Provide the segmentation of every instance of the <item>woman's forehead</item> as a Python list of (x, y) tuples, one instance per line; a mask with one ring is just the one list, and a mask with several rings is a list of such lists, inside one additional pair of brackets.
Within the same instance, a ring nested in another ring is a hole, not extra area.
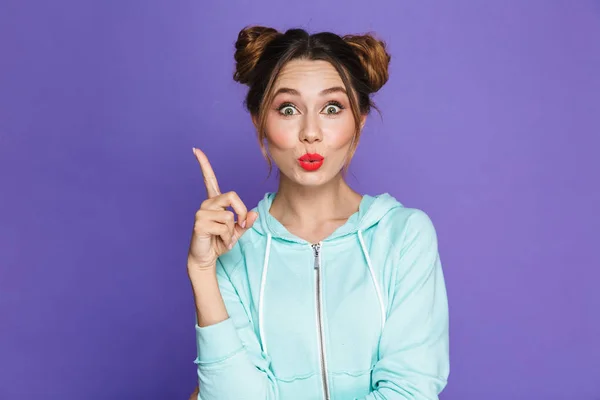
[(275, 82), (274, 89), (276, 91), (282, 88), (294, 89), (301, 94), (305, 93), (320, 92), (325, 89), (337, 86), (344, 86), (343, 82), (338, 72), (333, 65), (326, 61), (320, 60), (309, 60), (299, 59), (288, 62), (281, 70)]

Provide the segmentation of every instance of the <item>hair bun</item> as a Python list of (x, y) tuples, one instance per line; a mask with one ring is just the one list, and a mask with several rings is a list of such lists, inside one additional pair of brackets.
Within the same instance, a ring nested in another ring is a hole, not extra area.
[(377, 39), (371, 34), (363, 35), (347, 35), (343, 37), (344, 41), (350, 45), (358, 56), (365, 72), (372, 93), (377, 92), (387, 81), (389, 77), (388, 68), (391, 57), (387, 52), (385, 43)]
[(235, 81), (245, 84), (250, 84), (252, 79), (252, 73), (267, 45), (281, 33), (272, 28), (260, 26), (251, 26), (243, 29), (239, 32), (238, 38), (235, 44), (236, 51), (234, 57), (236, 64), (236, 69), (233, 77)]

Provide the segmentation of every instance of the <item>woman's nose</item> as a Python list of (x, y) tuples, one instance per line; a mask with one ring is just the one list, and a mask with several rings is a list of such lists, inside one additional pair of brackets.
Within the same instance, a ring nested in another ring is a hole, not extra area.
[(318, 116), (306, 116), (305, 121), (300, 133), (300, 139), (302, 142), (311, 143), (322, 140), (322, 133), (320, 125), (319, 126)]

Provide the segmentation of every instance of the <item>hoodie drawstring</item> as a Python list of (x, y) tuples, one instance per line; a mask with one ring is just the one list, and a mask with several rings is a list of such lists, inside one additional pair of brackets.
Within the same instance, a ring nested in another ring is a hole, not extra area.
[[(269, 263), (271, 249), (272, 237), (271, 233), (268, 233), (265, 251), (264, 261), (261, 280), (259, 292), (259, 308), (258, 312), (259, 320), (259, 335), (263, 353), (268, 354), (263, 320), (264, 314), (264, 293), (266, 284), (266, 280)], [(358, 237), (362, 251), (366, 261), (376, 292), (380, 307), (381, 317), (381, 326), (382, 332), (385, 325), (386, 319), (386, 313), (385, 306), (379, 284), (378, 283), (373, 269), (370, 257), (363, 239), (362, 231), (358, 229)]]
[(369, 254), (366, 248), (361, 230), (358, 230), (358, 236), (362, 251), (369, 269), (379, 302), (381, 310), (381, 326), (382, 332), (385, 325), (386, 319), (386, 312), (380, 288), (378, 283), (374, 272)]
[(268, 233), (267, 237), (267, 241), (265, 251), (264, 261), (261, 280), (259, 294), (259, 308), (258, 312), (259, 316), (259, 329), (260, 341), (262, 345), (262, 349), (263, 353), (268, 354), (267, 351), (266, 341), (264, 331), (263, 317), (264, 313), (263, 309), (264, 303), (264, 293), (267, 273), (269, 262), (272, 237), (271, 233)]

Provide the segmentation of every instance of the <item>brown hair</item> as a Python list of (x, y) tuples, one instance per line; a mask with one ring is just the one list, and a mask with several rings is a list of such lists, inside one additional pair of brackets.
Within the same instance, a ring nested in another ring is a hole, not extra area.
[(262, 151), (271, 169), (271, 162), (264, 147), (266, 112), (273, 99), (273, 88), (275, 80), (285, 64), (294, 59), (324, 60), (330, 63), (338, 71), (347, 91), (356, 124), (356, 132), (348, 161), (352, 157), (359, 139), (361, 129), (360, 124), (362, 115), (368, 114), (375, 107), (369, 95), (378, 91), (388, 81), (388, 66), (391, 58), (383, 41), (376, 39), (372, 34), (340, 36), (329, 32), (310, 34), (302, 29), (289, 29), (284, 34), (270, 27), (252, 26), (240, 30), (235, 46), (236, 69), (233, 77), (235, 81), (250, 86), (245, 101), (246, 108), (258, 120), (257, 134)]

